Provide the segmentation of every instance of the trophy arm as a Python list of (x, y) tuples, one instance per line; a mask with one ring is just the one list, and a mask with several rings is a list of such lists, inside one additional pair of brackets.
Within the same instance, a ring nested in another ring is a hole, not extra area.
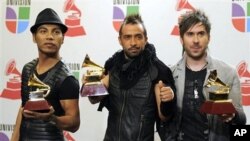
[(45, 89), (45, 91), (47, 91), (44, 95), (44, 97), (47, 97), (49, 95), (50, 91), (50, 89)]

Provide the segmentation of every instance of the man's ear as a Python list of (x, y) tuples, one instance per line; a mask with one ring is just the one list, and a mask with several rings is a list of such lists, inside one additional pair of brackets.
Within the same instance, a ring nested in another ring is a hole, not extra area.
[(64, 42), (64, 37), (66, 36), (63, 35), (61, 43), (62, 45)]
[(183, 38), (181, 36), (179, 39), (183, 47)]
[(184, 54), (185, 50), (183, 43), (184, 44), (183, 42), (183, 38), (181, 36), (179, 39), (182, 45), (182, 56)]
[(120, 45), (122, 45), (121, 42), (121, 36), (118, 36), (118, 40)]
[(38, 43), (36, 41), (35, 34), (34, 32), (32, 35), (33, 42), (36, 43)]

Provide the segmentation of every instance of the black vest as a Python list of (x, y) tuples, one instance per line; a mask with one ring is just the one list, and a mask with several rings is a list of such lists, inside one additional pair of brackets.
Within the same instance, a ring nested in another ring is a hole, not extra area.
[[(60, 141), (64, 141), (62, 130), (58, 129), (55, 125), (47, 121), (31, 119), (27, 119), (23, 116), (20, 129), (20, 141), (26, 141), (24, 140), (33, 141), (39, 141), (37, 140), (50, 141), (55, 140)], [(61, 106), (58, 107), (54, 106), (57, 101), (57, 105), (60, 105), (60, 102), (57, 95), (58, 95), (58, 89), (62, 83), (65, 79), (67, 77), (71, 75), (69, 70), (65, 64), (61, 61), (59, 61), (50, 71), (47, 75), (45, 79), (43, 81), (44, 83), (50, 86), (51, 90), (49, 94), (46, 98), (47, 101), (54, 107), (55, 111), (55, 115), (59, 116), (64, 114), (64, 112)], [(23, 69), (22, 74), (22, 83), (21, 87), (22, 87), (21, 91), (22, 101), (22, 106), (24, 106), (27, 101), (28, 99), (29, 101), (29, 95), (30, 87), (28, 86), (28, 82), (29, 78), (33, 75), (35, 68), (37, 64), (37, 59), (34, 59), (34, 60), (26, 64)]]

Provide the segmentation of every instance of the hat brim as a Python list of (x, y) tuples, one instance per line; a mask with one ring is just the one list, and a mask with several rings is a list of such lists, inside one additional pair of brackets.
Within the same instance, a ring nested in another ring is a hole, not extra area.
[(54, 24), (59, 25), (61, 29), (63, 34), (67, 32), (68, 29), (67, 26), (66, 26), (63, 24), (55, 22), (57, 23), (53, 22), (50, 22), (52, 21), (46, 22), (47, 21), (37, 24), (33, 25), (30, 29), (31, 32), (34, 33), (35, 33), (38, 27), (44, 24)]

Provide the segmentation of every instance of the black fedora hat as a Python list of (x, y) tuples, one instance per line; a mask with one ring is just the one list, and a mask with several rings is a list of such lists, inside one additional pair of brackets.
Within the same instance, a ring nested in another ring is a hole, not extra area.
[(56, 24), (60, 26), (63, 33), (65, 33), (67, 30), (68, 29), (66, 25), (64, 25), (60, 19), (60, 18), (56, 12), (53, 9), (49, 8), (45, 8), (47, 9), (42, 10), (38, 15), (36, 19), (36, 21), (34, 25), (30, 28), (30, 31), (33, 33), (35, 33), (38, 27), (43, 24)]

